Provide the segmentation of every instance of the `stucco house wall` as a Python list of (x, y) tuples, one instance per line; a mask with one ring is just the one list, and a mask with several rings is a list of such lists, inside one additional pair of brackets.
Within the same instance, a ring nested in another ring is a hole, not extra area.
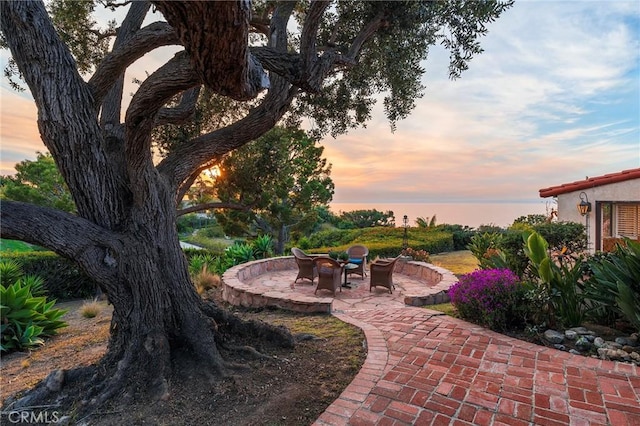
[[(611, 174), (546, 188), (540, 190), (541, 197), (557, 197), (558, 221), (570, 221), (585, 224), (588, 231), (588, 237), (589, 251), (593, 252), (597, 249), (601, 250), (603, 246), (601, 207), (603, 203), (611, 203), (615, 205), (622, 203), (627, 204), (636, 204), (640, 206), (640, 168)], [(584, 216), (579, 213), (577, 206), (581, 201), (581, 193), (584, 199), (591, 203), (591, 212)], [(635, 237), (640, 240), (640, 235)]]

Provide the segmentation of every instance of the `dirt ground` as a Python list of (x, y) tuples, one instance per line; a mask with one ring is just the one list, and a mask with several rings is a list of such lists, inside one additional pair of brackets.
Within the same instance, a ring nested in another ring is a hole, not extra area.
[[(170, 399), (152, 404), (139, 404), (134, 402), (130, 405), (106, 407), (96, 415), (85, 419), (75, 418), (73, 413), (57, 412), (56, 417), (71, 416), (73, 423), (102, 425), (309, 425), (337, 398), (358, 372), (366, 356), (363, 333), (355, 327), (344, 323), (329, 315), (304, 315), (272, 310), (257, 311), (237, 311), (241, 317), (287, 326), (294, 335), (299, 333), (308, 337), (299, 341), (293, 350), (271, 347), (267, 344), (256, 349), (269, 356), (265, 359), (233, 359), (250, 367), (236, 372), (232, 377), (213, 381), (198, 372), (198, 366), (176, 361), (172, 382)], [(105, 351), (109, 332), (111, 309), (104, 301), (99, 315), (90, 319), (82, 317), (80, 310), (83, 301), (66, 303), (61, 306), (69, 310), (64, 319), (70, 325), (36, 351), (4, 355), (0, 369), (0, 396), (4, 402), (11, 395), (23, 393), (56, 369), (70, 369), (96, 363)]]

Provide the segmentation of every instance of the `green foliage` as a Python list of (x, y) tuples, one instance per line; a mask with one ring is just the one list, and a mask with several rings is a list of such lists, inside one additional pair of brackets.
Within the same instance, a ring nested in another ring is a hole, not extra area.
[(393, 212), (391, 211), (382, 212), (375, 209), (369, 210), (357, 210), (344, 212), (339, 215), (339, 220), (337, 227), (341, 229), (351, 229), (377, 227), (391, 227), (395, 226), (395, 220)]
[(488, 232), (479, 233), (472, 237), (468, 247), (478, 260), (481, 268), (508, 268), (522, 278), (526, 278), (530, 261), (524, 251), (523, 238), (535, 231), (548, 242), (548, 250), (559, 252), (563, 250), (573, 253), (577, 253), (586, 249), (586, 236), (583, 225), (571, 222), (552, 222), (540, 221), (539, 215), (530, 215), (516, 219), (513, 225), (506, 230), (500, 228), (492, 229)]
[(533, 230), (540, 234), (548, 243), (550, 251), (560, 251), (565, 248), (571, 253), (579, 253), (583, 251), (587, 248), (586, 234), (584, 225), (579, 223), (571, 222), (545, 222), (533, 226)]
[[(414, 100), (422, 96), (423, 88), (421, 78), (424, 72), (423, 61), (427, 58), (430, 45), (442, 45), (450, 52), (449, 75), (457, 79), (468, 66), (468, 62), (481, 51), (478, 39), (487, 32), (487, 23), (493, 21), (511, 6), (512, 2), (405, 2), (365, 1), (359, 2), (337, 2), (331, 13), (324, 17), (320, 27), (318, 45), (349, 46), (361, 27), (373, 17), (384, 15), (386, 24), (367, 45), (358, 59), (359, 66), (340, 74), (340, 78), (327, 79), (321, 93), (303, 94), (298, 98), (296, 114), (314, 117), (314, 130), (321, 134), (329, 132), (334, 136), (368, 121), (378, 93), (384, 92), (383, 108), (393, 130), (396, 122), (406, 117), (414, 107)], [(342, 24), (336, 32), (336, 23)]]
[(542, 214), (531, 214), (526, 216), (520, 216), (519, 218), (515, 219), (512, 226), (517, 225), (524, 225), (525, 227), (529, 227), (543, 224), (547, 222), (547, 217)]
[(618, 243), (614, 252), (605, 257), (591, 258), (589, 262), (589, 267), (593, 275), (587, 282), (585, 286), (585, 295), (596, 302), (598, 306), (606, 311), (615, 312), (623, 317), (640, 331), (640, 242), (635, 242), (629, 239), (625, 239), (623, 244)]
[(468, 248), (476, 258), (481, 269), (495, 269), (504, 267), (506, 260), (503, 255), (498, 249), (501, 245), (502, 239), (502, 234), (485, 232), (481, 234), (479, 233), (471, 237)]
[(193, 276), (200, 273), (204, 270), (213, 270), (212, 266), (214, 265), (215, 258), (212, 254), (208, 253), (199, 253), (189, 258), (189, 272), (191, 276)]
[(235, 244), (227, 248), (225, 252), (225, 256), (232, 261), (233, 265), (244, 263), (255, 260), (253, 247), (251, 245), (244, 243), (240, 244)]
[(5, 259), (0, 260), (0, 284), (6, 287), (17, 281), (24, 276), (21, 265), (16, 260), (12, 259)]
[[(276, 127), (259, 139), (248, 144), (226, 156), (220, 165), (221, 175), (215, 182), (216, 197), (225, 202), (232, 202), (250, 207), (251, 211), (216, 211), (216, 217), (228, 235), (245, 235), (250, 233), (249, 225), (253, 224), (264, 233), (274, 236), (277, 240), (276, 252), (281, 253), (287, 238), (288, 229), (295, 225), (301, 226), (315, 207), (325, 205), (332, 199), (334, 184), (330, 177), (331, 167), (322, 156), (324, 148), (318, 144), (316, 139), (309, 137), (304, 131), (293, 128)], [(315, 217), (306, 225), (312, 227), (315, 222)]]
[(75, 206), (70, 193), (51, 155), (38, 152), (36, 161), (25, 160), (15, 165), (17, 173), (13, 176), (4, 176), (0, 178), (1, 189), (0, 194), (1, 198), (17, 201), (25, 202), (75, 213)]
[(420, 228), (434, 228), (436, 225), (436, 215), (433, 215), (430, 220), (428, 216), (426, 217), (419, 217), (415, 219), (416, 225)]
[(274, 243), (273, 238), (269, 235), (261, 235), (252, 242), (252, 246), (254, 251), (254, 257), (257, 259), (262, 259), (267, 258), (273, 256), (274, 252)]
[(5, 352), (30, 348), (44, 344), (42, 337), (50, 336), (56, 333), (59, 328), (65, 327), (66, 323), (58, 319), (67, 312), (66, 310), (54, 309), (55, 300), (49, 301), (43, 296), (34, 296), (34, 288), (37, 292), (42, 285), (42, 279), (37, 277), (27, 280), (20, 270), (17, 275), (13, 274), (14, 283), (9, 282), (7, 277), (3, 277), (3, 282), (0, 286), (0, 310), (1, 338), (0, 351)]
[(21, 241), (16, 240), (0, 239), (0, 253), (7, 252), (21, 252), (32, 251), (37, 250), (37, 247)]
[(453, 235), (453, 242), (455, 251), (466, 250), (468, 246), (471, 242), (472, 237), (478, 233), (470, 227), (456, 224), (442, 224), (437, 226), (433, 229), (440, 231), (450, 233)]
[(524, 250), (531, 262), (531, 267), (541, 294), (548, 295), (549, 305), (546, 310), (549, 314), (549, 324), (553, 325), (558, 319), (564, 326), (572, 327), (581, 325), (585, 318), (588, 307), (584, 294), (584, 285), (582, 281), (583, 273), (583, 258), (579, 256), (575, 257), (565, 254), (566, 250), (557, 254), (552, 258), (549, 253), (549, 244), (540, 234), (533, 232), (527, 238)]
[(82, 299), (93, 298), (99, 286), (91, 279), (72, 261), (61, 257), (54, 253), (46, 251), (31, 251), (33, 252), (3, 253), (3, 260), (13, 260), (19, 263), (26, 275), (35, 275), (41, 277), (44, 282), (44, 286), (47, 296), (61, 300)]
[(335, 260), (340, 260), (345, 261), (349, 259), (349, 254), (345, 251), (335, 250), (331, 250), (327, 253), (329, 257)]
[[(377, 227), (352, 230), (340, 230), (322, 231), (309, 237), (311, 247), (305, 250), (311, 253), (326, 253), (330, 250), (343, 251), (353, 244), (363, 244), (369, 249), (369, 258), (374, 259), (378, 257), (397, 257), (403, 249), (403, 228)], [(439, 253), (453, 250), (453, 243), (452, 234), (445, 232), (415, 228), (408, 228), (408, 244), (416, 251), (424, 250), (429, 253)]]
[(48, 3), (48, 8), (59, 36), (68, 47), (74, 55), (80, 73), (89, 73), (104, 57), (108, 51), (111, 39), (105, 35), (115, 33), (114, 27), (115, 23), (110, 22), (107, 28), (102, 29), (98, 27), (96, 22), (92, 15), (95, 9), (95, 2), (91, 1), (61, 0), (54, 0)]
[(178, 232), (182, 235), (187, 235), (196, 232), (200, 233), (205, 236), (210, 238), (219, 237), (224, 237), (224, 232), (220, 226), (216, 222), (215, 218), (196, 213), (190, 213), (178, 217), (177, 222), (177, 226)]

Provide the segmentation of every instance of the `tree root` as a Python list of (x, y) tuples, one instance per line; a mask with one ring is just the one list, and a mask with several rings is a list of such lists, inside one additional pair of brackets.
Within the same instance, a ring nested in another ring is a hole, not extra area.
[(225, 341), (233, 337), (252, 337), (261, 339), (284, 348), (293, 348), (295, 345), (295, 340), (289, 330), (282, 326), (276, 326), (259, 321), (250, 320), (248, 321), (243, 320), (210, 302), (204, 303), (202, 309), (204, 313), (215, 321), (218, 326), (217, 334)]
[(242, 346), (230, 345), (224, 345), (224, 348), (228, 350), (241, 353), (254, 359), (258, 359), (269, 360), (274, 358), (261, 352), (251, 346), (246, 345)]

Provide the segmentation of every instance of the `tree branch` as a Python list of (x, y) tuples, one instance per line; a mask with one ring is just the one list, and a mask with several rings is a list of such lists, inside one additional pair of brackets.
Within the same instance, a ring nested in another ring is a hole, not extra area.
[(172, 27), (177, 31), (179, 38), (187, 51), (192, 65), (206, 86), (215, 92), (239, 100), (249, 100), (255, 98), (260, 91), (268, 86), (267, 76), (259, 62), (249, 54), (248, 43), (250, 11), (250, 1), (237, 0), (233, 1), (205, 1), (184, 2), (166, 1), (153, 1)]
[[(20, 240), (45, 247), (64, 257), (75, 260), (85, 269), (91, 269), (91, 274), (100, 278), (100, 282), (114, 280), (116, 276), (116, 270), (111, 263), (109, 256), (121, 250), (121, 241), (117, 235), (83, 218), (58, 210), (26, 203), (4, 200), (0, 200), (0, 217), (2, 224), (0, 234), (3, 238)], [(94, 262), (97, 255), (101, 261)]]
[(151, 131), (155, 125), (156, 115), (160, 109), (176, 94), (200, 84), (198, 76), (190, 65), (186, 52), (180, 52), (143, 82), (133, 98), (126, 114), (126, 155), (128, 162), (130, 177), (135, 180), (142, 168), (151, 164)]
[[(193, 172), (204, 164), (233, 150), (259, 137), (271, 129), (286, 113), (290, 104), (297, 93), (297, 89), (289, 87), (288, 82), (274, 73), (271, 77), (270, 89), (259, 106), (250, 111), (247, 116), (231, 125), (208, 134), (193, 139), (183, 144), (170, 153), (157, 167), (158, 171), (169, 179), (174, 188), (180, 188)], [(286, 27), (296, 2), (281, 2), (274, 12), (271, 21), (271, 36), (269, 41), (270, 47), (279, 52), (286, 52), (288, 47)]]
[(177, 106), (170, 108), (163, 108), (157, 113), (155, 126), (158, 126), (168, 124), (181, 124), (192, 118), (195, 112), (196, 106), (200, 91), (200, 86), (188, 90), (183, 93), (180, 102)]
[(179, 43), (176, 33), (167, 23), (157, 22), (151, 24), (138, 32), (133, 36), (106, 56), (89, 81), (89, 84), (93, 92), (97, 105), (101, 102), (103, 98), (127, 67), (147, 53), (159, 47)]

